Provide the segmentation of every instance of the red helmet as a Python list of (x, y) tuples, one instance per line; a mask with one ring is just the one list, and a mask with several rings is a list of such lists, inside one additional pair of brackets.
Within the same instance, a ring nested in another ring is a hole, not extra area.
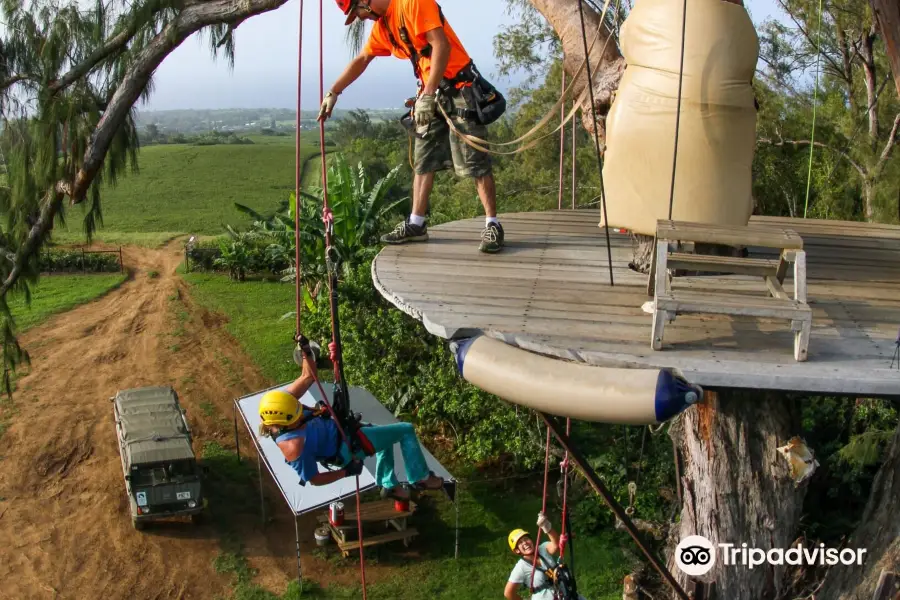
[(357, 18), (355, 12), (351, 12), (355, 9), (358, 0), (336, 0), (337, 4), (340, 9), (347, 17), (344, 25), (349, 25)]

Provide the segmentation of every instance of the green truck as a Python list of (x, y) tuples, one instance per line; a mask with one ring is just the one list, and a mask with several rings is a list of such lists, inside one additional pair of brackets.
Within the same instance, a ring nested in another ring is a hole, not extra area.
[(200, 520), (206, 503), (202, 482), (205, 469), (201, 468), (193, 452), (191, 431), (175, 390), (167, 385), (121, 390), (112, 398), (119, 449), (132, 522), (135, 529), (141, 529), (149, 521), (178, 516), (190, 516), (195, 523)]

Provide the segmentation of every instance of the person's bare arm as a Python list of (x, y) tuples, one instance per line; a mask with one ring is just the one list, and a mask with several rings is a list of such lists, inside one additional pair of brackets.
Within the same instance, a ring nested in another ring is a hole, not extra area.
[(350, 61), (341, 74), (331, 87), (331, 91), (337, 94), (341, 93), (362, 75), (375, 56), (362, 52), (356, 57)]
[(546, 547), (547, 552), (552, 555), (558, 554), (559, 548), (559, 533), (551, 528), (550, 532), (548, 533), (549, 541)]
[(434, 95), (443, 77), (449, 61), (450, 51), (450, 45), (443, 28), (437, 28), (426, 32), (425, 37), (432, 47), (431, 63), (431, 69), (428, 80), (425, 84), (422, 94)]
[(303, 396), (314, 383), (317, 372), (314, 362), (309, 359), (304, 359), (301, 375), (295, 381), (288, 385), (286, 391), (295, 397), (299, 399)]
[(336, 471), (330, 471), (322, 473), (319, 473), (311, 478), (309, 482), (313, 485), (318, 486), (327, 485), (343, 478), (347, 476), (345, 469), (341, 469)]
[(504, 592), (504, 597), (508, 600), (522, 600), (518, 593), (519, 584), (511, 582), (507, 582)]

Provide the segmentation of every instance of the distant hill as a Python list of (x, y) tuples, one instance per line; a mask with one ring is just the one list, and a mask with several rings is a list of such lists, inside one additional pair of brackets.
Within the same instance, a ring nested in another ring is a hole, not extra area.
[[(295, 110), (279, 108), (249, 109), (179, 110), (153, 111), (139, 111), (136, 118), (140, 131), (152, 123), (161, 133), (197, 133), (213, 131), (256, 132), (266, 129), (277, 131), (294, 131), (296, 116)], [(397, 118), (403, 113), (398, 109), (374, 109), (366, 111), (373, 121)], [(301, 114), (301, 129), (317, 129), (317, 110), (304, 110)], [(336, 109), (333, 115), (334, 120), (342, 118), (350, 111)]]

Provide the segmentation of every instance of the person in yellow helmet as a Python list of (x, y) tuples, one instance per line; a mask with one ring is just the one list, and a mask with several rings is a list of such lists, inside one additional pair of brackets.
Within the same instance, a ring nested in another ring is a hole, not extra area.
[[(312, 410), (303, 406), (299, 400), (315, 382), (316, 366), (312, 360), (304, 358), (301, 375), (283, 390), (271, 390), (265, 393), (260, 401), (259, 412), (261, 420), (259, 435), (272, 437), (282, 452), (286, 461), (299, 475), (301, 484), (324, 485), (361, 473), (364, 455), (361, 451), (353, 454), (343, 441), (334, 420), (328, 416), (321, 418)], [(394, 445), (400, 443), (408, 483), (425, 490), (441, 490), (444, 481), (429, 471), (413, 427), (409, 422), (381, 426), (364, 426), (359, 429), (365, 440), (371, 444), (376, 456), (376, 480), (387, 496), (404, 499), (409, 497), (409, 492), (401, 487), (394, 472)], [(344, 465), (338, 470), (320, 473), (317, 463), (337, 457)]]
[[(557, 567), (558, 562), (555, 556), (559, 553), (560, 543), (560, 538), (547, 517), (540, 511), (537, 521), (538, 527), (550, 538), (537, 549), (538, 558), (534, 575), (531, 600), (553, 600), (557, 597), (553, 582), (547, 572)], [(512, 552), (520, 557), (508, 578), (504, 592), (504, 597), (509, 600), (520, 600), (519, 588), (524, 585), (527, 589), (532, 583), (532, 566), (535, 561), (535, 545), (530, 535), (524, 529), (514, 529), (508, 536), (508, 544)], [(582, 596), (578, 595), (577, 599), (584, 600)]]

